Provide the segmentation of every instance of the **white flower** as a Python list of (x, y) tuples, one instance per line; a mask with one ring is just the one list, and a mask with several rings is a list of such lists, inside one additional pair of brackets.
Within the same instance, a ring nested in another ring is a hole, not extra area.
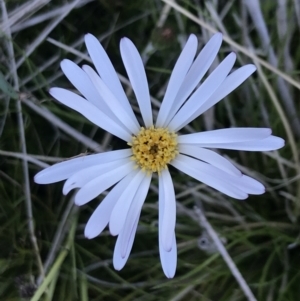
[(190, 176), (231, 197), (238, 199), (246, 199), (249, 194), (262, 194), (265, 190), (261, 183), (243, 174), (229, 161), (210, 149), (214, 148), (253, 151), (267, 151), (282, 148), (285, 140), (271, 135), (271, 130), (267, 128), (230, 128), (176, 136), (177, 132), (194, 119), (214, 105), (237, 87), (255, 71), (255, 66), (250, 64), (242, 67), (229, 74), (236, 60), (236, 54), (230, 53), (196, 90), (196, 88), (216, 57), (222, 41), (222, 35), (218, 32), (210, 40), (195, 59), (197, 48), (197, 39), (195, 35), (190, 36), (175, 65), (155, 123), (153, 121), (150, 97), (145, 71), (140, 55), (132, 42), (125, 37), (120, 42), (121, 55), (141, 112), (143, 123), (139, 122), (134, 114), (115, 71), (106, 53), (96, 38), (90, 34), (85, 36), (85, 42), (98, 74), (90, 67), (86, 65), (81, 68), (69, 60), (63, 60), (60, 65), (64, 73), (73, 85), (79, 90), (83, 97), (62, 88), (52, 88), (49, 93), (61, 103), (77, 111), (99, 127), (126, 141), (131, 147), (127, 149), (113, 151), (76, 158), (56, 164), (38, 173), (34, 179), (36, 183), (45, 184), (66, 180), (63, 189), (64, 194), (75, 188), (79, 188), (75, 198), (76, 205), (84, 205), (109, 188), (115, 185), (92, 214), (85, 228), (86, 238), (93, 238), (100, 234), (109, 223), (110, 234), (118, 236), (114, 251), (113, 262), (115, 269), (121, 270), (128, 259), (133, 243), (142, 207), (148, 192), (153, 172), (157, 172), (159, 180), (159, 250), (163, 271), (168, 278), (172, 278), (175, 274), (177, 258), (177, 251), (175, 234), (176, 212), (176, 202), (173, 184), (168, 168), (169, 164)]

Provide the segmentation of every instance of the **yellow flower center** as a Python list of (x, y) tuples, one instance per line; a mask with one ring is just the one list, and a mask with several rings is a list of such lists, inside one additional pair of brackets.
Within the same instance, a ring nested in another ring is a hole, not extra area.
[(135, 161), (138, 167), (147, 172), (159, 172), (167, 167), (167, 164), (171, 162), (175, 158), (178, 153), (177, 140), (177, 135), (173, 132), (169, 132), (169, 130), (165, 128), (155, 128), (153, 126), (149, 128), (144, 128), (142, 127), (138, 134), (132, 138), (132, 143), (127, 144), (131, 146), (133, 155), (132, 159)]

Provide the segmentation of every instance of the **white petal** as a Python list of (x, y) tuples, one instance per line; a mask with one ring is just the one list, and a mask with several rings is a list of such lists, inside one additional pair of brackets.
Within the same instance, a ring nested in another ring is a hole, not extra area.
[(116, 72), (110, 60), (105, 51), (100, 43), (97, 38), (90, 34), (85, 35), (85, 42), (90, 56), (96, 68), (98, 73), (107, 86), (130, 116), (136, 121), (136, 126), (139, 126), (131, 107), (130, 103), (129, 103), (121, 84)]
[(171, 250), (168, 252), (163, 248), (162, 243), (163, 242), (159, 241), (159, 250), (161, 263), (163, 271), (167, 278), (173, 278), (175, 274), (176, 270), (177, 262), (177, 249), (175, 233), (173, 233), (173, 238)]
[(194, 93), (190, 98), (182, 107), (175, 116), (168, 126), (171, 130), (176, 131), (180, 130), (184, 126), (189, 123), (189, 118), (200, 108), (218, 88), (225, 79), (232, 68), (236, 59), (235, 53), (230, 53), (220, 64), (208, 77), (204, 82)]
[(187, 144), (196, 144), (198, 145), (203, 143), (207, 144), (211, 144), (216, 143), (216, 144), (241, 142), (248, 141), (253, 141), (264, 139), (271, 135), (272, 131), (268, 128), (224, 128), (226, 129), (221, 129), (190, 134), (178, 136), (178, 143)]
[(85, 228), (85, 236), (90, 239), (91, 239), (99, 235), (104, 229), (107, 225), (109, 221), (112, 211), (117, 201), (127, 186), (128, 186), (132, 179), (132, 175), (129, 174), (123, 178), (120, 182), (113, 187), (113, 188), (102, 201), (93, 213), (88, 222)]
[(197, 43), (198, 45), (197, 39), (195, 35), (191, 34), (177, 61), (171, 75), (167, 89), (159, 111), (156, 123), (156, 127), (163, 127), (164, 123), (168, 116), (173, 105), (174, 105), (174, 101), (179, 90), (180, 89), (186, 75), (191, 66), (195, 56), (197, 49)]
[(194, 62), (191, 68), (187, 74), (181, 87), (180, 88), (170, 112), (165, 121), (164, 126), (168, 124), (185, 101), (192, 92), (208, 70), (215, 58), (220, 48), (222, 41), (222, 33), (216, 33), (207, 43), (201, 51)]
[(92, 166), (86, 168), (78, 171), (75, 173), (69, 178), (68, 178), (63, 187), (63, 194), (68, 194), (72, 189), (76, 188), (80, 188), (87, 184), (89, 182), (96, 178), (100, 175), (103, 175), (108, 172), (120, 166), (127, 164), (131, 160), (128, 158), (124, 158), (126, 159), (115, 160), (115, 161), (99, 164)]
[[(163, 270), (167, 278), (173, 278), (175, 274), (177, 262), (177, 249), (175, 233), (174, 230), (172, 234), (173, 237), (171, 249), (168, 253), (163, 246), (163, 221), (165, 214), (166, 207), (165, 204), (165, 196), (164, 185), (160, 184), (162, 185), (159, 185), (159, 248), (160, 258)], [(162, 180), (159, 177), (160, 181)]]
[(74, 86), (83, 96), (111, 119), (119, 125), (123, 126), (116, 117), (105, 102), (102, 97), (96, 89), (96, 85), (95, 85), (84, 71), (73, 62), (65, 59), (60, 64), (62, 70), (66, 76), (69, 80)]
[(149, 127), (153, 125), (153, 122), (151, 104), (149, 90), (145, 71), (142, 60), (136, 48), (132, 42), (127, 38), (123, 38), (120, 43), (121, 56), (133, 89), (140, 108), (141, 113), (146, 127)]
[(90, 79), (84, 71), (74, 63), (71, 61), (66, 59), (61, 62), (61, 67), (64, 73), (77, 90), (89, 101), (94, 105), (101, 111), (114, 121), (120, 125), (120, 123), (116, 117), (114, 116), (112, 112), (104, 101), (100, 94), (98, 92)]
[[(248, 194), (263, 194), (265, 191), (265, 187), (261, 183), (256, 180), (245, 175), (242, 175), (240, 171), (233, 166), (230, 162), (221, 156), (209, 150), (199, 148), (194, 146), (186, 145), (182, 145), (179, 147), (179, 151), (183, 150), (185, 154), (192, 156), (196, 158), (207, 162), (221, 170), (215, 170), (218, 173), (215, 176), (219, 178), (222, 177), (224, 181), (229, 180), (231, 185)], [(222, 169), (225, 173), (221, 172)], [(189, 162), (192, 164), (192, 161)], [(233, 177), (229, 176), (232, 175)]]
[(64, 89), (58, 88), (51, 88), (49, 92), (52, 96), (63, 104), (67, 106), (80, 113), (93, 123), (98, 126), (118, 137), (126, 141), (131, 141), (131, 136), (126, 129), (121, 127), (112, 120), (106, 115), (98, 109), (92, 104), (80, 96), (74, 93)]
[(233, 181), (234, 186), (235, 185), (243, 191), (249, 194), (259, 195), (265, 193), (265, 187), (261, 183), (254, 179), (248, 176), (244, 175), (238, 180), (240, 181)]
[(283, 147), (285, 143), (285, 142), (282, 138), (274, 136), (270, 136), (264, 139), (251, 141), (236, 142), (228, 143), (201, 143), (197, 144), (198, 146), (203, 147), (211, 148), (226, 149), (236, 150), (251, 151), (270, 151), (279, 149)]
[(109, 162), (124, 158), (130, 157), (132, 154), (131, 149), (125, 149), (121, 150), (111, 151), (103, 153), (83, 156), (67, 160), (53, 165), (41, 171), (34, 176), (34, 181), (39, 184), (46, 184), (58, 182), (64, 180), (68, 178), (72, 175), (80, 170), (88, 167), (106, 162)]
[(242, 176), (242, 173), (229, 161), (222, 156), (210, 150), (198, 147), (199, 146), (189, 145), (183, 145), (179, 144), (179, 152), (196, 158), (206, 162), (230, 174), (237, 176)]
[(137, 170), (134, 176), (134, 177), (130, 183), (126, 188), (123, 193), (118, 200), (112, 212), (109, 223), (109, 229), (111, 234), (113, 235), (117, 235), (121, 232), (126, 220), (127, 214), (133, 199), (141, 183), (146, 175), (142, 170)]
[(132, 229), (134, 228), (134, 224), (136, 220), (140, 215), (141, 210), (148, 192), (150, 185), (152, 174), (151, 176), (147, 175), (146, 175), (140, 185), (139, 189), (138, 189), (130, 206), (123, 229), (118, 238), (121, 242), (121, 257), (123, 258), (126, 256), (128, 249), (130, 241), (130, 238), (132, 234)]
[(254, 65), (250, 64), (241, 67), (230, 74), (219, 87), (203, 105), (188, 119), (188, 123), (190, 122), (206, 111), (229, 94), (239, 86), (255, 71), (256, 71), (256, 67)]
[(75, 204), (80, 206), (85, 204), (96, 197), (104, 191), (119, 181), (133, 170), (134, 164), (131, 162), (129, 162), (104, 174), (97, 177), (89, 182), (79, 190), (75, 196)]
[(60, 63), (62, 71), (65, 75), (73, 85), (84, 97), (95, 105), (99, 104), (99, 96), (94, 86), (84, 71), (78, 66), (73, 62), (67, 59), (65, 59)]
[(90, 66), (84, 64), (83, 69), (87, 74), (101, 96), (109, 108), (117, 118), (119, 120), (120, 120), (124, 127), (126, 127), (132, 134), (136, 134), (139, 130), (141, 128), (136, 126), (137, 121), (135, 116), (133, 114), (134, 118), (134, 120), (120, 104), (119, 102), (103, 81), (98, 75)]
[(179, 154), (170, 164), (185, 173), (192, 177), (221, 192), (231, 197), (238, 199), (246, 199), (248, 196), (248, 194), (244, 192), (233, 184), (233, 182), (238, 182), (240, 177), (233, 176), (213, 166), (195, 159)]
[(134, 222), (134, 223), (128, 242), (128, 244), (125, 256), (123, 258), (121, 255), (121, 242), (120, 235), (119, 235), (115, 246), (113, 258), (113, 263), (114, 267), (116, 270), (120, 270), (123, 268), (127, 261), (131, 251), (134, 239), (136, 232), (137, 227), (140, 215), (139, 217), (139, 214)]
[(173, 242), (173, 235), (175, 227), (176, 221), (176, 202), (174, 188), (173, 184), (172, 179), (168, 170), (169, 169), (163, 169), (159, 176), (159, 186), (163, 186), (162, 190), (164, 195), (158, 197), (163, 200), (164, 206), (162, 221), (161, 238), (162, 245), (164, 249), (168, 252), (171, 250)]

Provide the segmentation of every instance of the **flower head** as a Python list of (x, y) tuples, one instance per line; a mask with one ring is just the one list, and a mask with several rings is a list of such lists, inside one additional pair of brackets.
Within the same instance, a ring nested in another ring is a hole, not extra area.
[(156, 172), (160, 173), (162, 169), (166, 169), (168, 164), (178, 155), (178, 150), (177, 135), (173, 132), (169, 132), (168, 128), (156, 128), (153, 126), (145, 129), (143, 126), (136, 136), (133, 136), (131, 143), (127, 143), (131, 146), (133, 156), (131, 157), (136, 163), (138, 167), (144, 171), (148, 171), (149, 173)]
[(145, 71), (140, 55), (132, 42), (125, 37), (120, 42), (121, 55), (141, 112), (142, 122), (138, 121), (125, 94), (117, 75), (106, 53), (97, 39), (90, 34), (85, 36), (86, 46), (98, 73), (86, 65), (81, 68), (69, 60), (62, 60), (61, 67), (64, 73), (82, 96), (61, 88), (52, 88), (49, 93), (60, 102), (80, 113), (93, 123), (128, 143), (129, 148), (76, 158), (56, 164), (38, 173), (35, 177), (35, 183), (46, 184), (66, 180), (63, 189), (64, 194), (75, 188), (80, 188), (75, 196), (75, 204), (82, 205), (87, 203), (109, 188), (113, 187), (91, 216), (85, 228), (86, 238), (93, 238), (100, 234), (109, 223), (110, 234), (118, 236), (114, 252), (113, 261), (114, 267), (118, 270), (122, 269), (128, 259), (133, 243), (142, 207), (147, 195), (153, 173), (157, 173), (159, 181), (159, 248), (162, 267), (166, 276), (170, 278), (176, 273), (177, 251), (175, 234), (176, 212), (176, 204), (174, 188), (168, 165), (171, 165), (190, 176), (231, 197), (238, 199), (246, 199), (249, 194), (262, 194), (265, 190), (263, 185), (254, 179), (242, 174), (232, 163), (211, 149), (215, 148), (251, 151), (267, 151), (281, 148), (285, 143), (282, 139), (271, 135), (271, 130), (267, 128), (229, 128), (182, 135), (176, 134), (179, 130), (226, 96), (248, 78), (256, 69), (254, 65), (246, 65), (230, 73), (237, 56), (231, 52), (208, 77), (197, 87), (216, 57), (222, 41), (222, 35), (218, 32), (209, 41), (196, 58), (197, 40), (195, 35), (190, 36), (175, 65), (155, 123), (153, 121), (150, 97)]

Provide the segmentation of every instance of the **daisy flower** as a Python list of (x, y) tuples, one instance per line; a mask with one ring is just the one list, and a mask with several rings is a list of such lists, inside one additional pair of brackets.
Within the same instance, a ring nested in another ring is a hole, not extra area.
[(81, 68), (69, 60), (62, 60), (61, 65), (62, 71), (82, 96), (62, 88), (52, 88), (49, 93), (61, 103), (78, 112), (96, 125), (127, 142), (129, 148), (75, 158), (56, 164), (41, 171), (34, 177), (35, 183), (46, 184), (66, 180), (62, 190), (65, 195), (76, 187), (75, 203), (80, 206), (87, 203), (111, 187), (113, 187), (93, 213), (85, 228), (85, 236), (90, 239), (99, 235), (108, 224), (111, 235), (117, 236), (113, 259), (114, 269), (123, 269), (131, 251), (142, 207), (147, 195), (153, 173), (157, 173), (159, 189), (159, 252), (163, 271), (168, 278), (172, 278), (175, 274), (177, 259), (177, 251), (175, 234), (176, 214), (176, 203), (173, 182), (167, 165), (172, 165), (180, 171), (233, 198), (242, 200), (247, 198), (249, 194), (259, 195), (265, 192), (264, 186), (253, 178), (243, 174), (229, 161), (211, 149), (225, 149), (251, 151), (271, 151), (283, 147), (285, 140), (271, 135), (271, 128), (229, 128), (182, 135), (178, 133), (182, 128), (214, 105), (245, 81), (256, 69), (253, 64), (245, 65), (230, 73), (236, 59), (234, 52), (229, 54), (199, 86), (201, 81), (216, 57), (222, 43), (222, 35), (218, 32), (209, 41), (196, 58), (198, 44), (195, 34), (190, 36), (175, 65), (170, 78), (169, 83), (155, 122), (153, 118), (149, 90), (143, 63), (135, 45), (127, 38), (123, 38), (120, 43), (121, 56), (134, 92), (141, 114), (141, 120), (136, 117), (110, 60), (98, 40), (91, 33), (85, 36), (86, 47), (97, 71), (86, 64)]

